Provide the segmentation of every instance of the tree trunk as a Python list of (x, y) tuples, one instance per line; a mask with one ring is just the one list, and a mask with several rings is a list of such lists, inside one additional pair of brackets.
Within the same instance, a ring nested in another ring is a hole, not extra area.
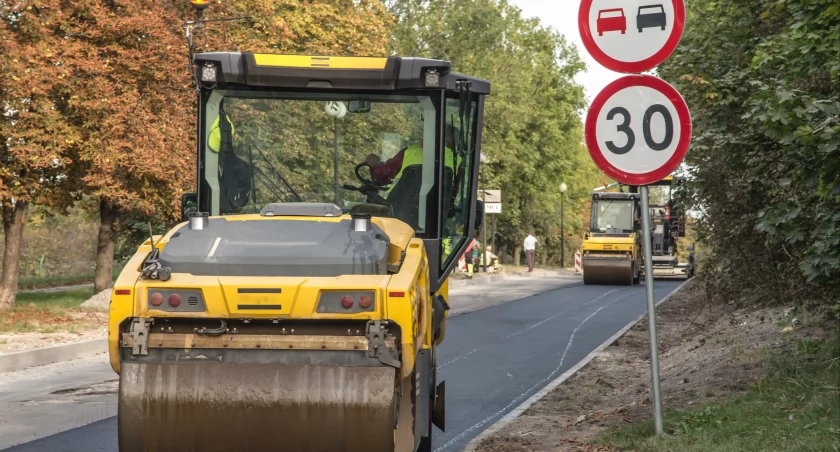
[(113, 265), (114, 253), (117, 236), (116, 227), (119, 213), (117, 207), (109, 204), (104, 199), (100, 201), (100, 226), (98, 236), (94, 287), (94, 293), (99, 293), (112, 287), (113, 283)]
[(541, 261), (541, 265), (544, 267), (546, 267), (547, 261), (547, 254), (545, 251), (542, 255)]
[(523, 264), (522, 263), (520, 259), (521, 255), (521, 246), (516, 246), (514, 249), (514, 255), (513, 257), (514, 261), (514, 265), (518, 266)]
[(20, 261), (23, 233), (28, 206), (28, 202), (18, 201), (12, 206), (2, 206), (2, 219), (5, 237), (5, 246), (2, 267), (2, 277), (0, 277), (0, 310), (12, 308), (15, 303), (20, 273)]

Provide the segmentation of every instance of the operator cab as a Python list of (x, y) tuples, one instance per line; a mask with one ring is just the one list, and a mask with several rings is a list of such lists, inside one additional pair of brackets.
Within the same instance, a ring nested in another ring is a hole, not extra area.
[(593, 236), (625, 236), (636, 231), (639, 218), (638, 196), (634, 194), (622, 193), (594, 193), (592, 201), (592, 213), (590, 229)]
[(194, 59), (200, 84), (198, 161), (198, 192), (183, 196), (184, 220), (194, 211), (209, 213), (211, 217), (249, 214), (258, 216), (269, 204), (334, 205), (344, 214), (359, 214), (398, 219), (411, 227), (416, 236), (425, 240), (430, 263), (435, 267), (441, 283), (466, 245), (467, 237), (478, 224), (480, 206), (472, 203), (477, 184), (476, 143), (480, 140), (483, 99), (489, 92), (490, 82), (452, 72), (448, 61), (413, 58), (319, 57), (220, 52), (197, 54)]

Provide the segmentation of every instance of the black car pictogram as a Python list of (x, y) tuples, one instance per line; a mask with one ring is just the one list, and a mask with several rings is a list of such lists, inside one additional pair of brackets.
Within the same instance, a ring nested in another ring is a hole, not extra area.
[(639, 7), (637, 15), (637, 28), (640, 34), (645, 27), (646, 28), (660, 27), (664, 32), (667, 24), (667, 18), (662, 4), (655, 5), (648, 5)]

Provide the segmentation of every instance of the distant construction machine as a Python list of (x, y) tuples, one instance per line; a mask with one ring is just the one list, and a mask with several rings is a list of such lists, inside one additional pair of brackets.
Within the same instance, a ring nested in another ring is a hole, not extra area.
[[(667, 192), (667, 200), (664, 196), (657, 200), (651, 199), (649, 206), (650, 210), (652, 242), (652, 259), (653, 277), (658, 278), (689, 278), (693, 273), (693, 262), (685, 263), (679, 263), (677, 244), (680, 238), (685, 237), (686, 231), (686, 215), (682, 208), (677, 204), (673, 196), (674, 188), (683, 183), (682, 179), (669, 176), (661, 180), (649, 185), (649, 187), (664, 187)], [(629, 192), (638, 193), (639, 186), (629, 186)], [(640, 276), (644, 277), (644, 265)]]
[[(644, 275), (641, 228), (641, 206), (638, 186), (626, 186), (618, 184), (604, 186), (604, 189), (619, 186), (619, 192), (606, 192), (600, 187), (592, 193), (592, 203), (590, 229), (585, 234), (582, 249), (582, 270), (585, 284), (620, 285), (636, 285)], [(685, 215), (673, 199), (673, 187), (683, 183), (680, 179), (670, 176), (648, 186), (655, 187), (667, 187), (667, 199), (664, 204), (651, 201), (649, 214), (651, 219), (653, 277), (666, 277), (689, 278), (693, 273), (693, 263), (678, 263), (677, 242), (680, 237), (685, 237)]]
[(642, 265), (640, 210), (639, 195), (632, 193), (592, 192), (591, 218), (589, 231), (585, 233), (582, 248), (582, 266), (584, 285), (629, 285), (638, 284)]
[[(191, 64), (197, 87), (197, 190), (183, 195), (184, 218), (180, 224), (142, 244), (116, 280), (111, 300), (108, 338), (111, 366), (119, 374), (118, 439), (121, 452), (146, 451), (432, 451), (433, 426), (445, 427), (445, 386), (437, 374), (437, 346), (444, 340), (449, 307), (448, 276), (480, 225), (483, 208), (476, 195), (484, 100), (490, 91), (490, 82), (453, 72), (449, 61), (419, 58), (310, 56), (228, 52), (191, 53)], [(207, 0), (193, 0), (195, 6), (205, 8)]]

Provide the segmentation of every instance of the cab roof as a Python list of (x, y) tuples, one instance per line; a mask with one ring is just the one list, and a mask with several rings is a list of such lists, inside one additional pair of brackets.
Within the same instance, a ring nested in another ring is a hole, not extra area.
[[(359, 57), (284, 55), (232, 52), (208, 52), (196, 54), (194, 60), (199, 76), (203, 67), (210, 65), (216, 66), (218, 85), (239, 85), (259, 87), (358, 90), (443, 89), (456, 91), (456, 80), (468, 80), (472, 82), (470, 89), (474, 94), (490, 94), (490, 81), (452, 72), (450, 61), (409, 57)], [(426, 76), (431, 70), (438, 73), (438, 83), (427, 85)]]

